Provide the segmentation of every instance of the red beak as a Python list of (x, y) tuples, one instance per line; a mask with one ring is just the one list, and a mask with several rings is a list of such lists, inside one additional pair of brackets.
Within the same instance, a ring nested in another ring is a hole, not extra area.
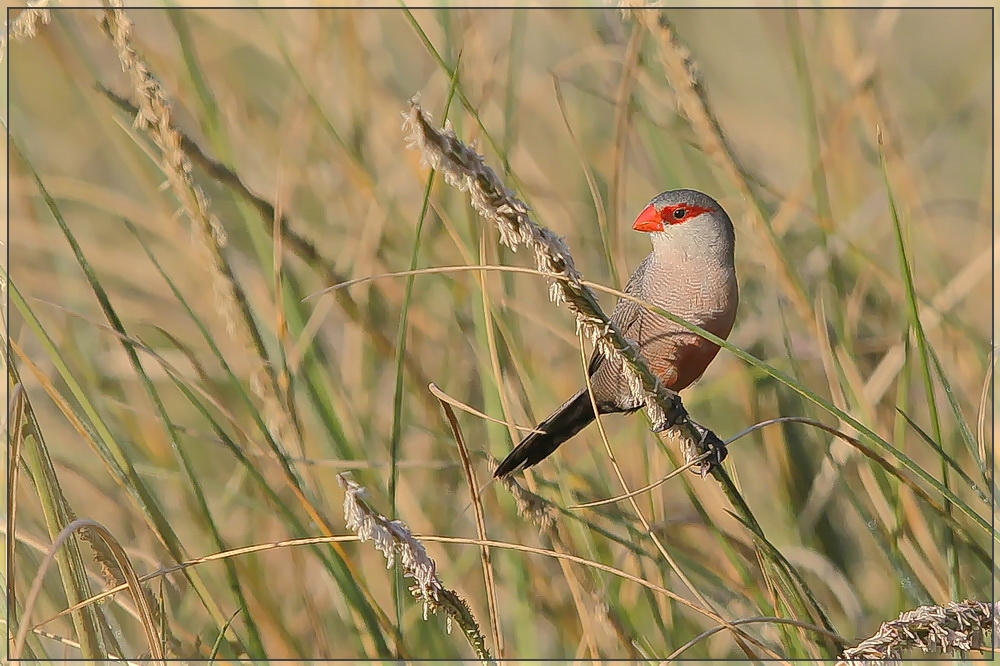
[(659, 211), (657, 211), (654, 205), (650, 204), (642, 211), (633, 224), (633, 229), (637, 231), (648, 232), (658, 232), (664, 230), (663, 222)]

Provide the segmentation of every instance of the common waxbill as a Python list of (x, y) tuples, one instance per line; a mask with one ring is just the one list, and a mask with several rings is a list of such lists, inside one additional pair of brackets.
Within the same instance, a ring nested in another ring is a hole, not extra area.
[[(660, 193), (645, 207), (634, 222), (633, 229), (650, 234), (653, 249), (628, 280), (624, 291), (697, 325), (725, 340), (734, 325), (739, 298), (734, 263), (734, 226), (724, 209), (711, 197), (696, 190), (680, 189)], [(685, 328), (658, 315), (632, 300), (620, 299), (611, 316), (625, 337), (635, 341), (650, 367), (668, 389), (680, 391), (699, 379), (720, 348)], [(501, 477), (537, 464), (596, 418), (588, 390), (584, 387), (535, 428), (539, 431), (527, 435), (497, 467), (494, 477)], [(645, 405), (632, 395), (620, 362), (595, 351), (587, 368), (598, 413), (632, 413)]]

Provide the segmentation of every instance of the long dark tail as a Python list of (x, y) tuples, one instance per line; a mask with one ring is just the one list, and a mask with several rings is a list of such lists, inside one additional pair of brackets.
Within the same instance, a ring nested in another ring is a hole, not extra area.
[(494, 477), (500, 478), (519, 470), (533, 466), (551, 454), (563, 443), (575, 435), (594, 420), (595, 416), (588, 389), (582, 389), (536, 427), (541, 433), (531, 433), (522, 440), (500, 464), (494, 473)]

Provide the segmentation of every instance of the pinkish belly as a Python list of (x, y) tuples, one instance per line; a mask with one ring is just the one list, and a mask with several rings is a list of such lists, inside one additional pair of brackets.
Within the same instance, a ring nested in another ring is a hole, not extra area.
[[(641, 350), (650, 363), (650, 368), (664, 383), (666, 387), (678, 392), (686, 388), (698, 379), (716, 356), (720, 347), (690, 331), (683, 329), (658, 336), (641, 346)], [(732, 318), (728, 317), (721, 320), (708, 322), (703, 326), (706, 330), (723, 339), (727, 338), (733, 326)]]
[(643, 353), (650, 359), (650, 368), (663, 382), (666, 387), (675, 391), (682, 391), (700, 377), (717, 354), (720, 348), (716, 345), (700, 337), (686, 335), (668, 345), (656, 345), (648, 349), (643, 349)]

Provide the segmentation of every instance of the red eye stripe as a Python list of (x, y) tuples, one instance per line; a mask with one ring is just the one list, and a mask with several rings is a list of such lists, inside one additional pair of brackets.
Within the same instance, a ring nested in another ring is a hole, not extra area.
[(660, 211), (660, 218), (664, 223), (673, 225), (682, 223), (694, 218), (704, 213), (711, 212), (715, 210), (714, 208), (696, 206), (682, 203), (666, 206)]

